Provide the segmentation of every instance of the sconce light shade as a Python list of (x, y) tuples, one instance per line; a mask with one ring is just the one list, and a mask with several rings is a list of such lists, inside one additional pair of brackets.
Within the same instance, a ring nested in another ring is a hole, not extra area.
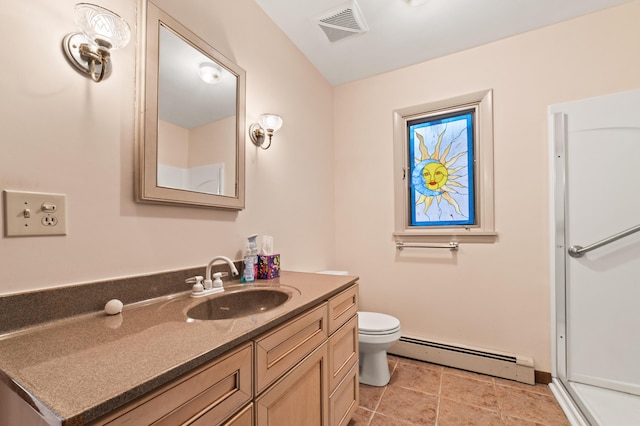
[(221, 81), (222, 77), (222, 69), (218, 66), (213, 63), (201, 63), (198, 72), (201, 79), (205, 82), (209, 84), (216, 84)]
[[(255, 145), (265, 150), (269, 148), (271, 144), (273, 133), (280, 129), (283, 123), (283, 120), (281, 116), (276, 114), (267, 113), (260, 116), (257, 123), (250, 124), (249, 132), (250, 138)], [(265, 136), (268, 136), (269, 140), (268, 144), (264, 146)]]
[(125, 47), (130, 40), (131, 32), (129, 25), (120, 16), (109, 10), (93, 4), (85, 3), (80, 3), (75, 5), (74, 18), (76, 23), (83, 33), (68, 34), (63, 40), (63, 47), (68, 60), (77, 70), (98, 82), (109, 76), (111, 71), (110, 50)]
[(98, 45), (107, 45), (111, 49), (117, 49), (125, 47), (128, 43), (130, 39), (131, 33), (129, 25), (119, 16), (109, 10), (93, 4), (85, 3), (78, 3), (74, 9), (74, 18), (77, 25), (90, 39), (95, 40)]
[(259, 118), (259, 122), (261, 126), (268, 131), (274, 132), (280, 129), (283, 123), (283, 120), (281, 116), (276, 114), (262, 114)]

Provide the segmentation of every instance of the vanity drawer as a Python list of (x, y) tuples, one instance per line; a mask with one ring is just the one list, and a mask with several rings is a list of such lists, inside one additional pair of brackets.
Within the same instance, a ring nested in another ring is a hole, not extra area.
[(257, 395), (278, 378), (288, 371), (327, 339), (327, 304), (323, 303), (317, 307), (289, 321), (283, 325), (261, 336), (255, 340), (255, 355), (256, 359), (255, 370), (255, 386)]
[(192, 422), (204, 415), (210, 419), (217, 419), (215, 423), (206, 424), (218, 424), (252, 399), (252, 345), (249, 343), (241, 347), (182, 377), (109, 416), (96, 424), (117, 425), (178, 425)]
[(356, 284), (328, 300), (329, 312), (329, 334), (333, 333), (341, 327), (346, 322), (358, 312), (358, 285)]
[(357, 362), (359, 357), (358, 338), (358, 318), (357, 315), (353, 317), (329, 338), (329, 388), (331, 393), (335, 388), (343, 379)]
[(329, 397), (329, 426), (346, 426), (355, 413), (359, 403), (359, 387), (358, 374), (359, 364), (356, 362), (348, 372), (346, 376)]

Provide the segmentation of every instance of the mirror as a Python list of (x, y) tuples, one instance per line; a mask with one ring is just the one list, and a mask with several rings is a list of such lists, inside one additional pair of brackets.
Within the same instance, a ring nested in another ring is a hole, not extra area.
[(146, 8), (146, 19), (139, 27), (142, 32), (139, 65), (137, 131), (138, 157), (137, 200), (143, 202), (179, 204), (240, 210), (244, 208), (245, 118), (245, 72), (180, 23), (150, 2), (142, 1), (141, 6)]

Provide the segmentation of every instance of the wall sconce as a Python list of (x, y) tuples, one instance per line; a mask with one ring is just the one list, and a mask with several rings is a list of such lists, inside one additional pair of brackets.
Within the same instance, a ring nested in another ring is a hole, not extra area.
[[(265, 150), (270, 147), (273, 133), (280, 129), (283, 123), (283, 119), (280, 115), (267, 113), (260, 116), (257, 123), (251, 124), (249, 128), (249, 134), (252, 141), (255, 145)], [(264, 146), (265, 136), (268, 136), (269, 140), (268, 144)]]
[(198, 72), (201, 79), (205, 82), (209, 84), (216, 84), (220, 82), (222, 78), (222, 69), (218, 66), (213, 63), (206, 62), (199, 65), (199, 69)]
[(69, 33), (63, 40), (63, 48), (68, 60), (79, 72), (92, 78), (94, 82), (99, 82), (108, 77), (111, 72), (110, 50), (122, 48), (128, 44), (131, 34), (129, 25), (119, 16), (111, 11), (96, 5), (87, 3), (77, 3), (74, 9), (74, 20), (83, 33)]

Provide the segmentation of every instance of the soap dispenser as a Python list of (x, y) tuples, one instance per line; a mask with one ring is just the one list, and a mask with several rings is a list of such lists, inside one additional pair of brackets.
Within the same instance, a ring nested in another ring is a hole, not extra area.
[(255, 281), (256, 277), (257, 261), (257, 234), (253, 234), (247, 237), (248, 240), (245, 252), (244, 261), (245, 267), (243, 276), (241, 281), (247, 282), (251, 282)]

